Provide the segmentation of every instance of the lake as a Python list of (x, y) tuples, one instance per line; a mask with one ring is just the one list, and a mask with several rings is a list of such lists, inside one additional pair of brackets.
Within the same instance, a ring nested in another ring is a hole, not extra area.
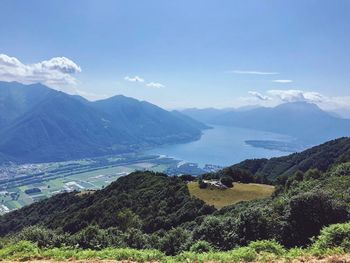
[(288, 141), (293, 140), (289, 137), (284, 135), (261, 131), (240, 128), (219, 126), (212, 126), (212, 129), (205, 130), (202, 136), (199, 140), (183, 144), (169, 145), (156, 148), (147, 151), (146, 153), (151, 154), (163, 155), (188, 162), (196, 163), (200, 166), (204, 166), (206, 164), (211, 164), (223, 166), (231, 165), (247, 159), (258, 158), (268, 158), (286, 155), (292, 153), (290, 152), (253, 147), (245, 143), (246, 140), (260, 140), (283, 141)]

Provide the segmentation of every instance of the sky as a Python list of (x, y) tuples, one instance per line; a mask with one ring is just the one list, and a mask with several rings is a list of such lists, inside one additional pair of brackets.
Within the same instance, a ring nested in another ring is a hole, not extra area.
[(350, 1), (344, 0), (181, 0), (174, 1), (162, 0), (73, 0), (48, 1), (40, 0), (23, 1), (1, 0), (0, 5), (0, 80), (27, 83), (39, 82), (68, 93), (79, 94), (91, 100), (96, 100), (120, 94), (151, 102), (166, 108), (211, 107), (221, 108), (248, 105), (258, 105), (272, 106), (282, 102), (299, 101), (314, 102), (326, 109), (350, 110)]

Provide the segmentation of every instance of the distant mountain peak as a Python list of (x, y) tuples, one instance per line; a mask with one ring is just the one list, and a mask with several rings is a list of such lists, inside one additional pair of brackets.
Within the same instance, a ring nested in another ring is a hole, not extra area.
[(282, 107), (298, 107), (313, 108), (317, 108), (321, 110), (317, 104), (305, 101), (297, 101), (295, 102), (288, 102), (277, 105), (275, 108)]

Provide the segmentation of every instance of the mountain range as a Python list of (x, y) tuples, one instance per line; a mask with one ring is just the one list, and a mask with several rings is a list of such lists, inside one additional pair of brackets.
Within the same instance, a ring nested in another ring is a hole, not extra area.
[(121, 153), (139, 150), (158, 145), (185, 142), (197, 139), (201, 136), (201, 130), (208, 127), (179, 112), (170, 112), (150, 103), (119, 95), (103, 100), (91, 102), (79, 96), (71, 95), (51, 89), (41, 84), (24, 85), (16, 82), (0, 82), (0, 162), (8, 161), (21, 162), (39, 162), (63, 160), (100, 155), (114, 153)]
[(203, 121), (210, 124), (228, 126), (232, 126), (251, 129), (267, 131), (291, 136), (297, 140), (302, 142), (307, 145), (313, 145), (344, 136), (350, 136), (350, 120), (341, 118), (322, 110), (315, 104), (304, 102), (293, 102), (281, 104), (273, 108), (265, 107), (254, 107), (250, 109), (240, 110), (225, 109), (221, 110), (215, 109), (189, 109), (181, 112), (195, 119)]

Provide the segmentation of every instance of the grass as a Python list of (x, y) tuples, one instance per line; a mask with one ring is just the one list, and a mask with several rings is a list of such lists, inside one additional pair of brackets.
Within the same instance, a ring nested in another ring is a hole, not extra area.
[(170, 263), (181, 262), (250, 262), (254, 261), (265, 262), (269, 262), (276, 260), (286, 262), (297, 259), (307, 260), (313, 258), (323, 258), (332, 255), (345, 255), (343, 248), (337, 248), (321, 250), (312, 247), (304, 249), (298, 248), (287, 250), (276, 242), (266, 240), (253, 242), (245, 247), (241, 247), (228, 251), (213, 251), (204, 253), (184, 252), (175, 256), (167, 256), (163, 253), (157, 250), (141, 250), (126, 248), (108, 248), (100, 250), (93, 250), (87, 249), (85, 250), (73, 248), (53, 248), (41, 249), (35, 244), (25, 241), (21, 241), (17, 243), (6, 246), (0, 250), (0, 261), (18, 260), (23, 261), (34, 260), (38, 259), (45, 260), (67, 260), (71, 261), (76, 260), (102, 260), (111, 260), (139, 262), (166, 262)]
[(265, 198), (271, 196), (274, 191), (274, 187), (270, 185), (258, 184), (250, 184), (234, 183), (234, 187), (229, 189), (225, 189), (225, 190), (214, 188), (200, 189), (197, 182), (192, 182), (188, 184), (188, 187), (191, 195), (195, 196), (200, 199), (204, 201), (208, 204), (213, 205), (219, 209), (225, 206), (231, 205), (237, 203), (241, 201), (246, 201)]

